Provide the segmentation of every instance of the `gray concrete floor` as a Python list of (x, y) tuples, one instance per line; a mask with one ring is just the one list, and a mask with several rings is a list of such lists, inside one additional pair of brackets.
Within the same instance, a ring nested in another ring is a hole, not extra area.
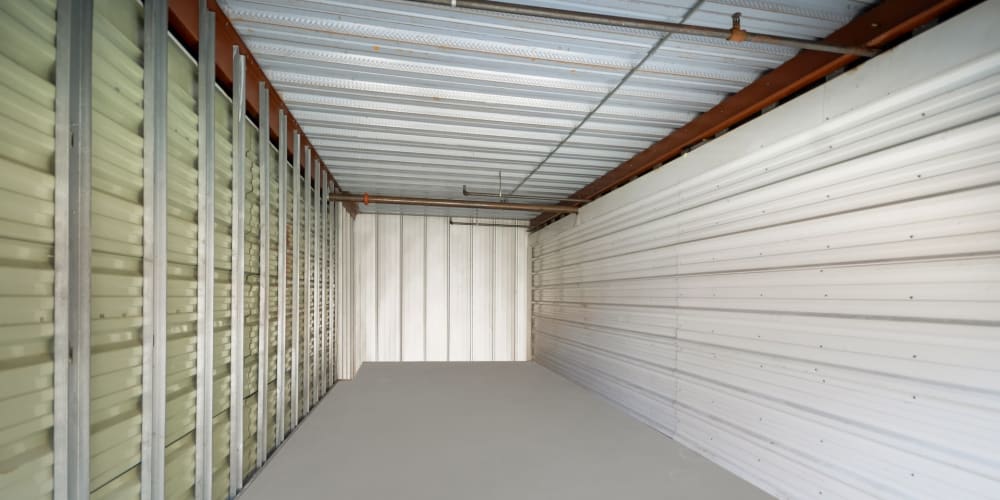
[(365, 363), (354, 381), (340, 382), (246, 488), (239, 500), (336, 499), (340, 500), (631, 499), (750, 499), (770, 497), (758, 489), (638, 421), (587, 390), (535, 363)]

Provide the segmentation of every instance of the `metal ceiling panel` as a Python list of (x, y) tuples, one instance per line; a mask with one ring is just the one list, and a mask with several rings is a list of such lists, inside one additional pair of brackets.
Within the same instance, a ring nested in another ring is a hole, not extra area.
[[(541, 195), (569, 195), (796, 54), (791, 48), (672, 34), (657, 47), (662, 34), (649, 31), (418, 4), (399, 0), (352, 1), (322, 0), (223, 0), (222, 6), (343, 188), (351, 192), (460, 198), (463, 183), (471, 189)], [(541, 0), (517, 2), (521, 4), (729, 28), (733, 12), (742, 12), (743, 28), (756, 32), (818, 40), (843, 25), (872, 2), (865, 0), (707, 1)], [(424, 215), (422, 207), (362, 207), (364, 211)], [(501, 187), (497, 173), (505, 173)]]

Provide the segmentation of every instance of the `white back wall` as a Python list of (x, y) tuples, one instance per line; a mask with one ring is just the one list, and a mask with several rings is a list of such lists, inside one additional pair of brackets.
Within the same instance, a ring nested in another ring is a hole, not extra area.
[(342, 203), (336, 203), (335, 210), (337, 237), (336, 242), (336, 313), (336, 366), (338, 379), (351, 379), (357, 371), (364, 356), (364, 338), (357, 338), (354, 334), (354, 309), (355, 305), (354, 272), (354, 219), (344, 208)]
[[(517, 361), (529, 359), (529, 265), (526, 229), (494, 226), (451, 225), (448, 218), (375, 214), (359, 214), (354, 222), (355, 343), (363, 344), (364, 361)], [(482, 220), (507, 225), (512, 221)]]
[(607, 397), (658, 429), (781, 498), (1000, 498), (1000, 27), (1000, 1), (988, 1), (608, 195), (532, 236), (534, 359)]

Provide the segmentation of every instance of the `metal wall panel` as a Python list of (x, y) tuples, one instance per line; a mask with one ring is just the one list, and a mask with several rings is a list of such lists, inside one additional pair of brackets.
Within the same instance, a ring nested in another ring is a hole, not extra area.
[(472, 282), (472, 226), (460, 226), (452, 228), (449, 224), (447, 239), (448, 243), (447, 265), (448, 275), (448, 307), (449, 319), (447, 332), (448, 342), (448, 361), (471, 361), (471, 342), (472, 304), (471, 300), (473, 291)]
[(425, 359), (425, 341), (426, 307), (424, 290), (426, 281), (426, 238), (425, 217), (411, 216), (402, 216), (401, 221), (401, 241), (406, 243), (400, 246), (401, 253), (399, 274), (401, 282), (400, 296), (400, 307), (401, 317), (408, 319), (400, 324), (401, 346), (401, 361), (421, 361)]
[(91, 427), (90, 488), (92, 497), (139, 496), (142, 428), (143, 232), (143, 19), (142, 6), (128, 0), (95, 1), (93, 35), (93, 160), (91, 228), (92, 232), (91, 345)]
[[(364, 214), (355, 218), (354, 237), (356, 292), (354, 342), (364, 342), (366, 348), (365, 361), (423, 361), (427, 360), (478, 361), (510, 361), (516, 358), (515, 347), (517, 335), (528, 332), (526, 290), (518, 291), (517, 287), (527, 285), (526, 258), (519, 262), (516, 255), (527, 253), (526, 229), (489, 226), (449, 225), (449, 219), (406, 215)], [(353, 375), (352, 370), (344, 370), (341, 374)], [(503, 222), (490, 220), (483, 223)]]
[(596, 391), (668, 435), (780, 498), (995, 498), (1000, 486), (1000, 270), (1000, 44), (994, 35), (1000, 3), (991, 0), (962, 14), (584, 208), (581, 212), (533, 235), (533, 314), (536, 360)]
[(377, 291), (376, 315), (377, 327), (374, 338), (378, 361), (400, 361), (401, 327), (400, 293), (401, 271), (401, 217), (377, 217), (376, 224), (377, 251), (376, 258), (377, 274), (374, 280)]
[(336, 273), (336, 330), (336, 377), (338, 379), (352, 379), (363, 356), (362, 339), (355, 334), (354, 296), (359, 292), (354, 286), (354, 220), (340, 203), (335, 203), (334, 208), (336, 220), (336, 242), (337, 250)]
[(54, 339), (54, 269), (52, 259), (55, 237), (55, 174), (53, 158), (55, 147), (55, 126), (56, 2), (15, 1), (0, 4), (0, 90), (4, 105), (0, 110), (0, 117), (6, 123), (0, 130), (0, 178), (5, 179), (0, 189), (0, 273), (4, 278), (0, 283), (0, 381), (0, 460), (0, 497), (31, 499), (52, 498), (54, 485), (53, 469)]
[(193, 498), (195, 479), (195, 442), (197, 374), (198, 257), (198, 75), (197, 66), (177, 43), (169, 43), (168, 62), (169, 87), (167, 124), (168, 150), (167, 175), (167, 344), (166, 348), (165, 493), (166, 498)]
[[(6, 179), (0, 201), (0, 266), (6, 279), (0, 283), (0, 373), (6, 383), (0, 393), (0, 496), (14, 498), (228, 498), (256, 468), (271, 444), (266, 427), (276, 436), (277, 366), (277, 316), (279, 223), (278, 149), (259, 140), (254, 125), (211, 80), (199, 79), (198, 65), (166, 32), (166, 2), (147, 3), (148, 10), (132, 0), (101, 0), (91, 13), (89, 3), (59, 2), (44, 1), (0, 4), (0, 95), (6, 99), (0, 113), (10, 124), (0, 134), (0, 167)], [(301, 250), (311, 258), (313, 277), (300, 283), (313, 295), (303, 317), (312, 317), (312, 343), (302, 345), (313, 388), (311, 403), (326, 394), (333, 326), (332, 264), (334, 260), (332, 206), (324, 200), (325, 188), (303, 192), (302, 208), (309, 208), (313, 227), (303, 225)], [(257, 401), (266, 394), (272, 395), (266, 406)], [(233, 117), (241, 118), (236, 132), (232, 128)], [(272, 160), (261, 167), (258, 155)]]
[(244, 188), (245, 192), (244, 205), (244, 291), (243, 390), (244, 411), (243, 416), (243, 477), (247, 479), (256, 467), (257, 457), (257, 447), (258, 361), (260, 326), (260, 311), (259, 307), (261, 287), (260, 260), (260, 210), (261, 192), (259, 150), (259, 130), (247, 117), (244, 123)]
[(268, 174), (269, 178), (268, 241), (269, 246), (267, 275), (269, 282), (267, 297), (268, 318), (267, 347), (268, 345), (267, 368), (267, 450), (272, 451), (280, 440), (277, 424), (277, 413), (281, 407), (278, 402), (278, 338), (278, 296), (281, 292), (279, 285), (278, 257), (279, 251), (279, 238), (284, 236), (279, 225), (279, 172), (283, 165), (279, 160), (278, 150), (272, 145), (269, 150)]
[[(448, 219), (437, 217), (428, 217), (423, 219), (425, 227), (424, 246), (424, 266), (425, 286), (424, 290), (425, 304), (447, 304), (449, 300), (449, 235), (450, 227)], [(448, 361), (449, 341), (449, 307), (430, 307), (424, 309), (425, 325), (425, 359), (429, 361)]]
[(232, 236), (233, 220), (232, 201), (233, 197), (232, 126), (232, 101), (222, 91), (217, 89), (215, 95), (215, 214), (214, 252), (215, 256), (214, 319), (214, 364), (213, 411), (215, 415), (213, 421), (213, 478), (212, 497), (216, 500), (227, 498), (229, 493), (230, 465), (229, 457), (230, 443), (231, 353), (232, 329)]
[(295, 222), (298, 212), (296, 197), (299, 185), (298, 176), (291, 163), (285, 163), (285, 203), (286, 217), (284, 221), (285, 255), (286, 272), (285, 295), (286, 310), (285, 315), (285, 367), (285, 397), (283, 401), (286, 414), (285, 423), (285, 433), (294, 426), (295, 422), (293, 418), (297, 413), (295, 404), (297, 387), (297, 380), (294, 375), (297, 362), (297, 354), (296, 349), (298, 336), (297, 332), (298, 324), (297, 316), (298, 300), (297, 288), (298, 283), (296, 275), (298, 266), (297, 249), (295, 237), (297, 233)]

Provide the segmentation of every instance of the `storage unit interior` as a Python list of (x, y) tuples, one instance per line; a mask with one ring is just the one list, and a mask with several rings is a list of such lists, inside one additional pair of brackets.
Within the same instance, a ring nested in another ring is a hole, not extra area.
[(371, 0), (13, 0), (0, 3), (0, 180), (0, 499), (434, 498), (1000, 498), (1000, 0), (587, 0)]

